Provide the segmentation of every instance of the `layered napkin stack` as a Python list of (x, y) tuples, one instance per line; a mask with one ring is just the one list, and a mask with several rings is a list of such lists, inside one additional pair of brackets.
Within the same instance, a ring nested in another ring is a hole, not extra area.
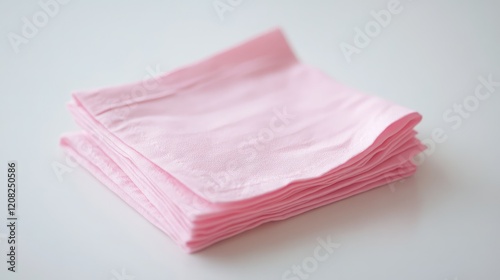
[(104, 184), (187, 251), (194, 252), (216, 242), (270, 221), (281, 220), (411, 175), (417, 167), (408, 160), (425, 148), (415, 137), (414, 126), (422, 119), (418, 113), (374, 96), (366, 95), (333, 80), (320, 71), (298, 62), (280, 30), (275, 30), (200, 62), (143, 82), (91, 91), (74, 93), (69, 108), (75, 119), (84, 131), (63, 136), (60, 145)]

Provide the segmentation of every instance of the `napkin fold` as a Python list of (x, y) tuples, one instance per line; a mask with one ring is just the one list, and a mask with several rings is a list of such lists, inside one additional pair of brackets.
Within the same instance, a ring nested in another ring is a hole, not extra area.
[(422, 119), (418, 113), (375, 96), (365, 94), (337, 82), (320, 71), (298, 61), (280, 30), (276, 29), (203, 61), (143, 82), (91, 91), (75, 92), (68, 106), (72, 115), (83, 131), (64, 135), (60, 143), (65, 150), (104, 184), (187, 251), (192, 252), (266, 222), (284, 219), (411, 175), (416, 171), (416, 166), (409, 160), (425, 148), (416, 137), (415, 126)]

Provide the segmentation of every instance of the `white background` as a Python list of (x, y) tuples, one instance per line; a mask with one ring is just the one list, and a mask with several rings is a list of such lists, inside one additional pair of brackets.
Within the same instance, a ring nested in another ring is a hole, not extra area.
[[(329, 237), (342, 245), (310, 274), (307, 279), (336, 279), (475, 280), (500, 279), (500, 87), (459, 123), (444, 120), (443, 113), (472, 98), (480, 75), (500, 82), (500, 1), (459, 1), (401, 0), (402, 12), (393, 16), (390, 23), (348, 63), (339, 46), (342, 42), (354, 44), (355, 27), (363, 28), (373, 19), (370, 12), (387, 8), (388, 0), (363, 1), (282, 0), (278, 1), (246, 0), (219, 18), (211, 0), (155, 1), (70, 1), (30, 38), (25, 38), (17, 53), (8, 38), (14, 33), (22, 37), (23, 16), (33, 23), (33, 16), (42, 10), (37, 1), (2, 0), (0, 6), (0, 120), (1, 130), (0, 143), (1, 213), (6, 213), (6, 164), (9, 159), (18, 161), (18, 273), (8, 272), (4, 259), (7, 248), (5, 214), (0, 219), (0, 279), (65, 279), (120, 280), (122, 272), (137, 279), (280, 279), (285, 271), (311, 257), (318, 243), (316, 239)], [(339, 81), (386, 98), (418, 111), (425, 117), (418, 127), (421, 139), (429, 139), (435, 129), (444, 129), (447, 139), (427, 152), (416, 176), (392, 187), (385, 186), (284, 221), (264, 225), (192, 255), (185, 254), (167, 237), (130, 208), (82, 168), (76, 167), (58, 178), (52, 167), (55, 162), (66, 164), (58, 143), (60, 133), (78, 129), (65, 107), (73, 90), (90, 89), (140, 80), (149, 75), (148, 68), (166, 71), (196, 61), (280, 25), (300, 59), (323, 70)]]

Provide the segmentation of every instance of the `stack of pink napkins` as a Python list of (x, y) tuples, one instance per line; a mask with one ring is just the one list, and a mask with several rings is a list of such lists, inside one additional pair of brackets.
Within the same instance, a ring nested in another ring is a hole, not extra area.
[(89, 171), (120, 197), (189, 252), (194, 252), (216, 242), (270, 221), (281, 220), (411, 175), (417, 167), (408, 160), (425, 148), (415, 137), (414, 126), (422, 119), (418, 113), (374, 96), (366, 95), (333, 80), (320, 71), (298, 62), (280, 30), (275, 30), (200, 62), (146, 81), (128, 85), (75, 93), (69, 107), (76, 121), (84, 131), (63, 136), (60, 144)]

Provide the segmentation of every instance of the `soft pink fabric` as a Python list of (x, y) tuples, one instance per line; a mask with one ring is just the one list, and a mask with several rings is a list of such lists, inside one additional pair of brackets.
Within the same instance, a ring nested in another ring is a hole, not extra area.
[(63, 136), (60, 144), (96, 177), (190, 253), (218, 241), (269, 221), (284, 219), (413, 174), (417, 168), (408, 160), (423, 149), (412, 128), (422, 119), (418, 113), (374, 96), (366, 95), (333, 80), (317, 70), (298, 62), (279, 29), (275, 30), (201, 62), (144, 82), (92, 91), (74, 93), (69, 108), (75, 119), (85, 131)]

